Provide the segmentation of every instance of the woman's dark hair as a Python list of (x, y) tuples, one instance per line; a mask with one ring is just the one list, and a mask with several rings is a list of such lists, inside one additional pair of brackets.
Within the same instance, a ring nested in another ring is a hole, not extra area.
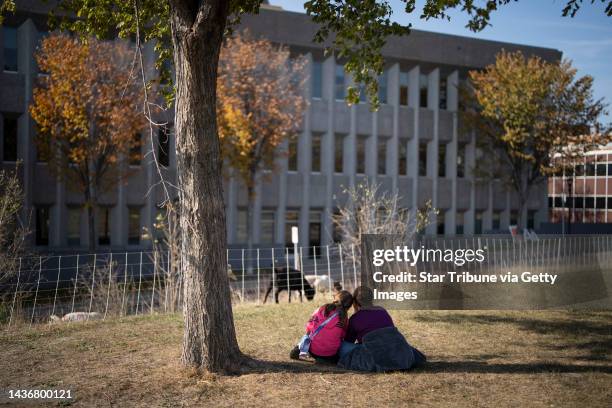
[(339, 316), (339, 321), (342, 328), (347, 323), (348, 316), (347, 312), (352, 305), (353, 301), (353, 297), (350, 292), (344, 290), (340, 290), (335, 296), (335, 301), (331, 303), (326, 304), (324, 313), (326, 317), (335, 311), (337, 311)]
[(374, 298), (372, 289), (366, 286), (360, 286), (355, 289), (353, 296), (353, 302), (361, 307), (368, 307), (372, 306), (373, 302), (373, 298)]

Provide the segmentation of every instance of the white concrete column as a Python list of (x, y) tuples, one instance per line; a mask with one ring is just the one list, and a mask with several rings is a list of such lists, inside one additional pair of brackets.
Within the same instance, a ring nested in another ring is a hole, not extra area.
[[(33, 204), (32, 196), (33, 192), (34, 167), (36, 162), (34, 154), (34, 124), (29, 115), (29, 106), (32, 100), (32, 93), (36, 70), (36, 66), (34, 56), (37, 34), (36, 28), (32, 20), (28, 18), (17, 30), (18, 68), (18, 73), (24, 76), (25, 85), (25, 89), (23, 113), (18, 119), (18, 144), (17, 155), (22, 161), (23, 188), (24, 200), (22, 212), (25, 219), (29, 219)], [(33, 231), (35, 228), (35, 215), (33, 213), (30, 227)], [(50, 240), (54, 233), (50, 233)], [(49, 216), (54, 217), (53, 212)]]
[[(432, 181), (432, 206), (438, 209), (438, 165), (439, 143), (438, 125), (439, 117), (439, 69), (437, 68), (428, 73), (428, 102), (427, 100), (428, 109), (433, 111), (433, 136), (432, 141), (428, 143), (427, 156), (428, 154), (427, 175)], [(431, 235), (435, 235), (437, 231), (437, 219), (433, 218), (427, 228), (427, 233)]]
[(388, 159), (387, 173), (392, 179), (392, 186), (393, 192), (398, 192), (398, 162), (399, 140), (399, 88), (400, 68), (398, 63), (394, 63), (387, 71), (387, 79), (388, 83), (387, 92), (388, 102), (393, 108), (393, 120), (392, 137), (388, 140), (387, 152)]
[(332, 241), (333, 235), (333, 222), (332, 218), (334, 209), (333, 194), (334, 160), (335, 141), (334, 124), (334, 91), (335, 59), (333, 54), (323, 62), (322, 72), (323, 92), (323, 100), (327, 105), (327, 131), (323, 137), (322, 146), (322, 172), (325, 176), (326, 188), (325, 207), (322, 219), (323, 228), (322, 239), (322, 243), (328, 244)]
[(475, 135), (472, 134), (470, 143), (467, 144), (465, 150), (467, 170), (467, 175), (470, 181), (470, 208), (465, 212), (464, 225), (464, 232), (469, 235), (474, 233), (475, 213), (475, 201), (476, 197), (475, 190), (475, 180), (473, 172), (473, 169), (475, 165), (476, 156), (476, 150)]
[(418, 197), (419, 165), (419, 108), (419, 90), (420, 66), (416, 66), (408, 72), (409, 84), (408, 104), (413, 110), (414, 119), (413, 124), (414, 124), (412, 137), (408, 141), (407, 163), (408, 169), (408, 175), (412, 180), (412, 191), (411, 204), (413, 209), (418, 209)]
[(229, 174), (227, 186), (226, 218), (226, 229), (227, 239), (229, 243), (236, 243), (237, 215), (237, 194), (238, 184), (236, 179), (235, 170), (228, 165), (228, 170)]
[[(299, 160), (298, 161), (298, 172), (300, 173), (302, 181), (302, 201), (300, 210), (299, 233), (300, 246), (308, 246), (308, 233), (310, 209), (310, 184), (312, 164), (312, 135), (310, 129), (310, 111), (308, 108), (305, 112), (303, 122), (303, 130), (300, 136), (298, 151)], [(304, 96), (308, 102), (311, 98), (311, 78), (309, 74), (305, 82), (304, 91)], [(307, 72), (312, 72), (312, 56), (309, 52), (306, 56), (306, 68)]]
[(252, 242), (255, 246), (261, 243), (261, 222), (262, 200), (261, 194), (262, 190), (262, 176), (261, 171), (258, 171), (256, 178), (254, 189), (254, 193), (252, 210), (251, 219), (246, 221), (251, 223), (252, 238)]
[(447, 154), (446, 158), (447, 170), (447, 176), (452, 180), (451, 189), (451, 207), (446, 214), (446, 227), (447, 234), (455, 234), (457, 222), (457, 165), (458, 143), (458, 117), (457, 113), (458, 107), (458, 71), (453, 71), (447, 78), (447, 110), (453, 112), (453, 132), (451, 141), (447, 146)]
[[(278, 155), (275, 164), (279, 170), (278, 175), (278, 182), (279, 184), (277, 208), (275, 216), (275, 233), (274, 242), (280, 245), (284, 245), (285, 236), (284, 238), (286, 216), (287, 188), (288, 155)], [(283, 152), (287, 152), (289, 144), (288, 140), (284, 140), (279, 149)]]

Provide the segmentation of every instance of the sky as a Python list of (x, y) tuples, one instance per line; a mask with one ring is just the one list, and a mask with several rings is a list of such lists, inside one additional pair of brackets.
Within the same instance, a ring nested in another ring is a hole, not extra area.
[[(443, 20), (434, 20), (426, 21), (419, 19), (418, 7), (416, 12), (411, 15), (405, 13), (402, 0), (389, 0), (394, 10), (393, 20), (403, 24), (412, 23), (414, 29), (430, 31), (529, 45), (553, 48), (562, 51), (564, 59), (569, 59), (578, 70), (578, 76), (589, 75), (594, 77), (594, 96), (612, 104), (612, 17), (607, 17), (604, 13), (605, 4), (599, 1), (592, 5), (590, 1), (584, 1), (581, 9), (574, 18), (562, 17), (561, 11), (566, 2), (562, 0), (520, 0), (515, 3), (510, 3), (494, 13), (489, 27), (479, 33), (475, 33), (464, 27), (468, 20), (466, 13), (455, 12), (451, 13), (451, 21)], [(303, 0), (271, 0), (270, 4), (280, 6), (286, 10), (303, 12)], [(602, 121), (612, 123), (612, 114), (608, 114)], [(422, 9), (423, 0), (416, 0)]]

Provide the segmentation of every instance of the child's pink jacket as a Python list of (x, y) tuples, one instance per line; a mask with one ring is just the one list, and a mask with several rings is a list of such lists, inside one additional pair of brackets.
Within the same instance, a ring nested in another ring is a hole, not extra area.
[[(325, 357), (335, 355), (338, 351), (346, 333), (346, 323), (343, 325), (340, 324), (340, 320), (338, 316), (336, 316), (315, 336), (310, 345), (310, 352), (315, 355)], [(329, 317), (324, 315), (325, 309), (324, 305), (314, 312), (306, 325), (306, 332), (310, 333), (314, 330)]]

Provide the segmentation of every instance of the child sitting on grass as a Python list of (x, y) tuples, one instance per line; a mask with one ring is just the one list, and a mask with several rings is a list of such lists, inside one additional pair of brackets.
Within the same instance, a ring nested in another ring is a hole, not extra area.
[[(311, 336), (310, 346), (308, 352), (317, 362), (336, 364), (339, 358), (338, 353), (343, 340), (345, 336), (348, 324), (348, 311), (352, 305), (353, 299), (351, 293), (345, 290), (339, 290), (334, 297), (334, 302), (323, 305), (314, 312), (306, 325), (306, 334)], [(290, 359), (299, 359), (300, 355), (300, 350), (299, 346), (295, 346), (290, 353)], [(323, 328), (316, 332), (318, 327), (330, 318)]]

